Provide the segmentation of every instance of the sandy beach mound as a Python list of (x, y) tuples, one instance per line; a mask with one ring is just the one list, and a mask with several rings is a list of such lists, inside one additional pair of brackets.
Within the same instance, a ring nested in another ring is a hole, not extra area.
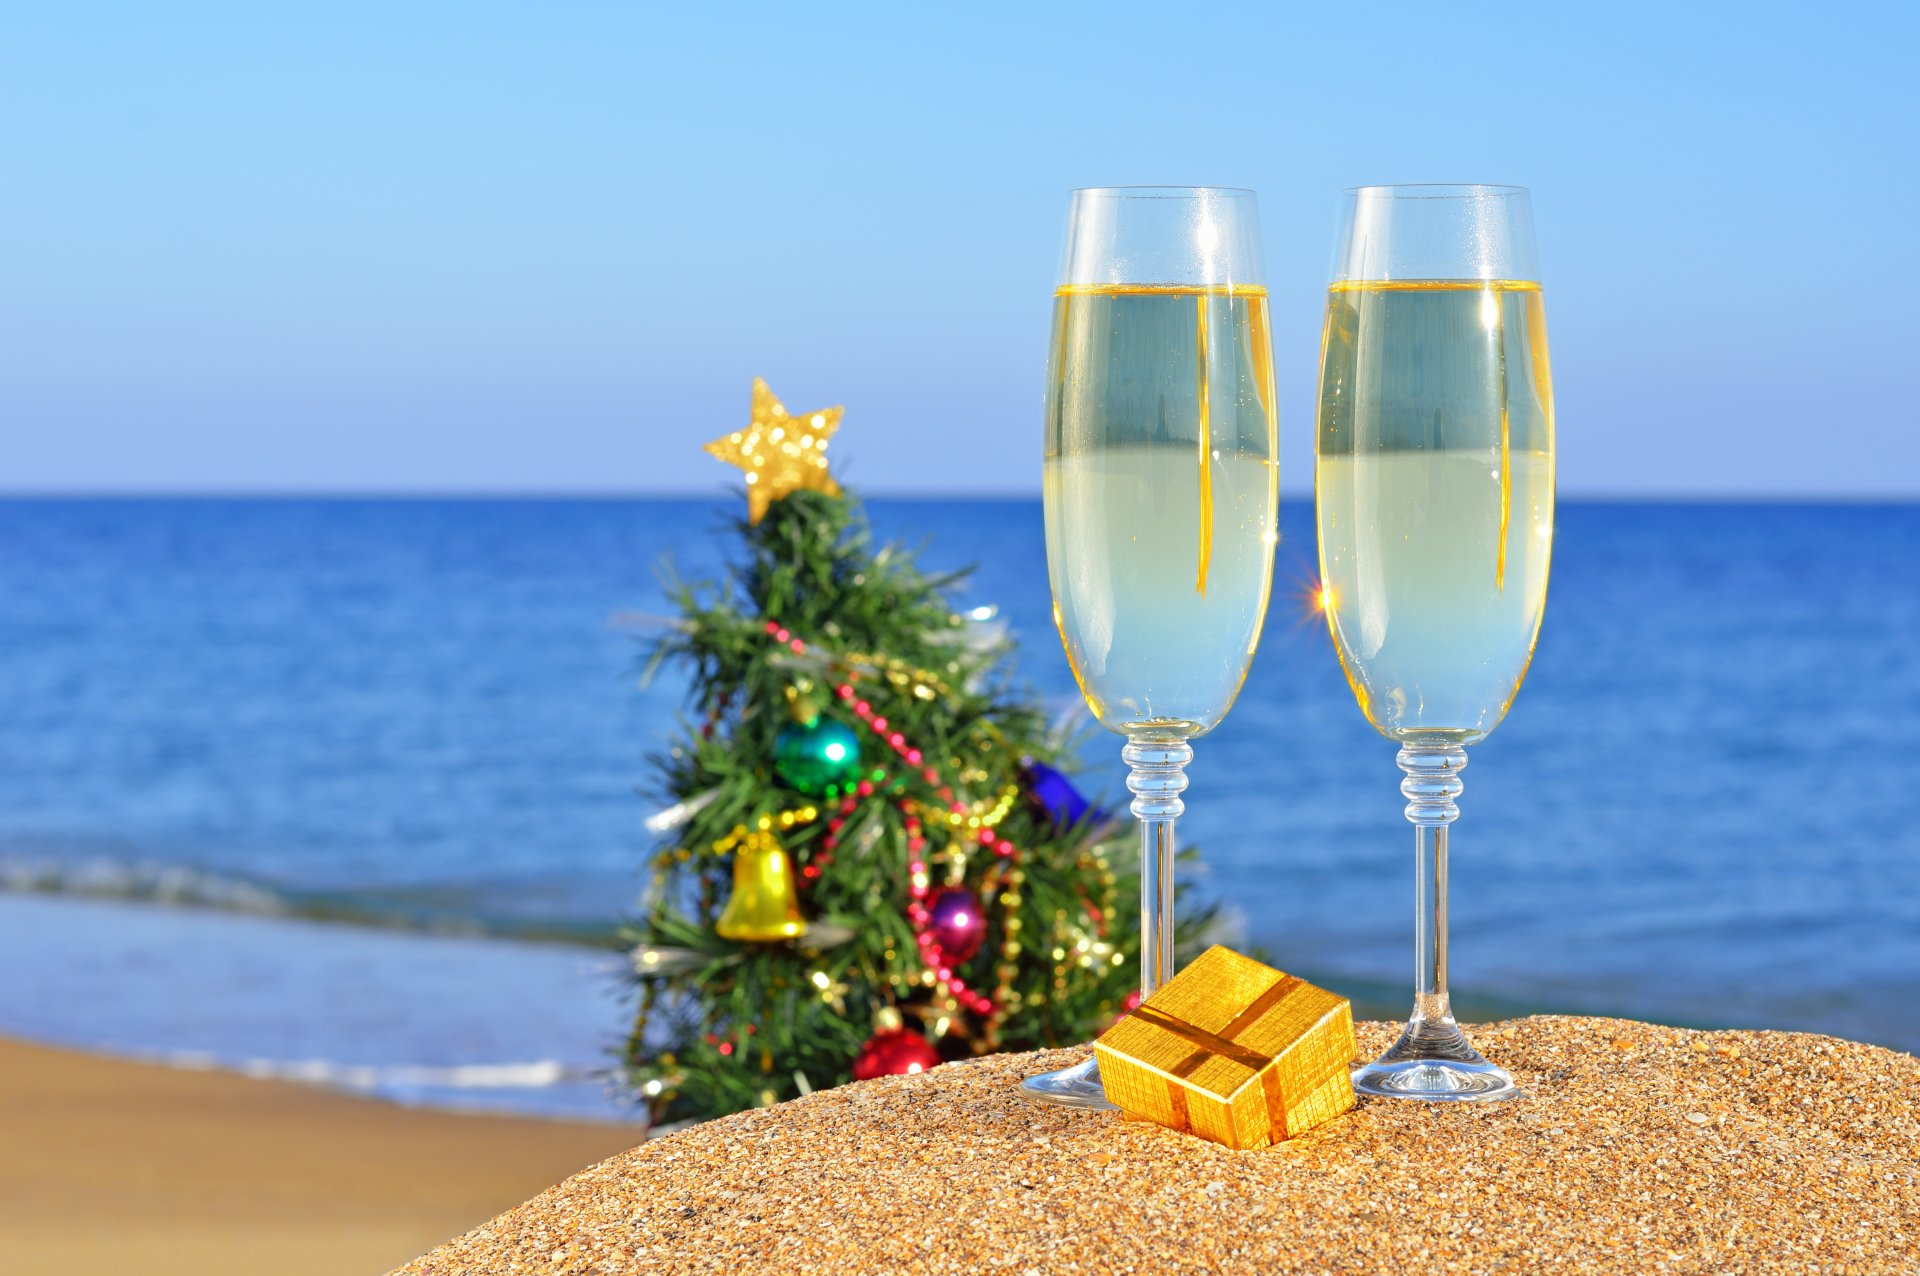
[[(1081, 1051), (999, 1056), (815, 1094), (800, 1101), (691, 1128), (609, 1159), (414, 1262), (404, 1273), (912, 1272), (1341, 1272), (1395, 1270), (1486, 1272), (1912, 1272), (1920, 1269), (1920, 1061), (1883, 1049), (1808, 1034), (1685, 1031), (1615, 1020), (1539, 1016), (1476, 1029), (1477, 1043), (1527, 1088), (1520, 1102), (1473, 1107), (1370, 1101), (1320, 1131), (1261, 1152), (1235, 1152), (1138, 1122), (1026, 1106), (1012, 1088), (1022, 1074), (1076, 1060)], [(1372, 1023), (1360, 1031), (1362, 1053), (1383, 1049), (1395, 1029)]]

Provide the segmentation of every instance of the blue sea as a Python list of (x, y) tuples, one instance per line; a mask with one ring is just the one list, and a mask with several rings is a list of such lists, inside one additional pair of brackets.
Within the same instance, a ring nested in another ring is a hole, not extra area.
[[(616, 1116), (602, 1074), (626, 1024), (619, 960), (603, 943), (635, 905), (653, 810), (645, 759), (676, 726), (685, 684), (637, 685), (638, 645), (667, 610), (661, 567), (696, 579), (724, 565), (736, 498), (705, 500), (14, 500), (0, 505), (0, 1032), (121, 1054), (315, 1080), (415, 1103)], [(1563, 503), (1547, 618), (1528, 682), (1505, 725), (1471, 752), (1453, 858), (1453, 981), (1465, 1012), (1574, 1011), (1697, 1025), (1807, 1029), (1920, 1049), (1920, 827), (1913, 818), (1920, 725), (1920, 506)], [(1360, 718), (1309, 598), (1315, 568), (1311, 504), (1284, 504), (1274, 600), (1257, 663), (1228, 722), (1198, 743), (1182, 836), (1203, 849), (1197, 888), (1225, 904), (1237, 938), (1385, 1016), (1401, 1012), (1411, 965), (1411, 859), (1392, 748)], [(879, 533), (918, 547), (929, 568), (976, 567), (960, 602), (997, 607), (1019, 642), (1018, 675), (1064, 717), (1078, 700), (1051, 624), (1038, 501), (873, 500)], [(1117, 738), (1087, 737), (1083, 788), (1110, 801), (1121, 789)]]

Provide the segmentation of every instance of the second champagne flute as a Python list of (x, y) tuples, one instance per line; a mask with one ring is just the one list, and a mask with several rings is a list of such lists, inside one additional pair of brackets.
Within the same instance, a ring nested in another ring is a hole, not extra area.
[(1515, 1093), (1512, 1077), (1477, 1053), (1455, 1021), (1448, 987), (1447, 903), (1449, 828), (1457, 816), (1467, 747), (1482, 740), (1503, 720), (1529, 668), (1545, 606), (1554, 517), (1554, 419), (1548, 346), (1528, 193), (1520, 188), (1476, 184), (1360, 187), (1348, 193), (1323, 330), (1316, 484), (1323, 604), (1338, 655), (1362, 712), (1381, 734), (1398, 744), (1406, 818), (1415, 825), (1416, 983), (1414, 1012), (1396, 1045), (1353, 1077), (1356, 1090), (1367, 1095), (1443, 1101), (1504, 1099)]
[[(1044, 481), (1047, 556), (1056, 622), (1081, 691), (1101, 724), (1128, 739), (1122, 751), (1141, 829), (1141, 989), (1148, 996), (1173, 974), (1174, 819), (1182, 812), (1190, 743), (1224, 718), (1245, 678), (1258, 642), (1268, 601), (1277, 528), (1276, 416), (1256, 199), (1250, 190), (1134, 186), (1074, 191), (1062, 275), (1056, 291), (1045, 418)], [(1021, 1089), (1031, 1099), (1083, 1107), (1108, 1107), (1092, 1060), (1079, 1066), (1027, 1079)]]

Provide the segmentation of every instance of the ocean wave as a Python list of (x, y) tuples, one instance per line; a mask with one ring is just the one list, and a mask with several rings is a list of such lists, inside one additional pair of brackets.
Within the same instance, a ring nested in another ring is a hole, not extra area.
[(163, 861), (114, 859), (109, 857), (61, 858), (0, 853), (0, 893), (24, 893), (102, 899), (209, 909), (249, 915), (357, 925), (383, 929), (461, 937), (529, 940), (604, 947), (617, 941), (618, 921), (570, 923), (447, 911), (430, 898), (411, 900), (402, 892), (386, 888), (374, 900), (343, 891), (297, 893), (275, 888), (251, 879)]
[(116, 860), (102, 857), (74, 860), (0, 856), (0, 891), (108, 898), (217, 908), (227, 911), (282, 916), (300, 911), (292, 899), (252, 881), (165, 862)]
[(319, 1059), (281, 1060), (258, 1058), (225, 1058), (206, 1052), (188, 1051), (141, 1056), (147, 1061), (184, 1069), (235, 1072), (258, 1079), (280, 1080), (374, 1093), (416, 1089), (544, 1089), (565, 1083), (598, 1080), (605, 1070), (548, 1059), (518, 1062), (447, 1065), (403, 1064), (361, 1065)]

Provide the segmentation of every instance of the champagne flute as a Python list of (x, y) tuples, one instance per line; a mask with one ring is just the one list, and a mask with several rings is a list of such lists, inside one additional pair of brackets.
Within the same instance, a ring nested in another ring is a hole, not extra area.
[(1394, 1046), (1353, 1077), (1359, 1093), (1426, 1100), (1499, 1099), (1517, 1094), (1511, 1077), (1476, 1052), (1452, 1017), (1447, 980), (1447, 853), (1468, 746), (1484, 738), (1505, 716), (1531, 661), (1545, 604), (1554, 512), (1554, 426), (1547, 340), (1527, 190), (1516, 187), (1431, 185), (1360, 187), (1348, 192), (1323, 329), (1316, 453), (1316, 497), (1323, 606), (1347, 680), (1369, 722), (1398, 745), (1407, 817), (1416, 829), (1416, 995), (1411, 1020)]
[[(1142, 187), (1074, 191), (1063, 268), (1055, 297), (1044, 442), (1044, 493), (1047, 553), (1056, 622), (1081, 691), (1101, 724), (1128, 739), (1122, 751), (1141, 831), (1141, 990), (1148, 996), (1173, 974), (1174, 821), (1182, 812), (1191, 739), (1215, 727), (1235, 700), (1256, 648), (1268, 600), (1276, 533), (1277, 459), (1271, 350), (1254, 193), (1233, 189)], [(1107, 1109), (1096, 1065), (1089, 1062), (1025, 1080), (1022, 1092), (1038, 1101)]]

